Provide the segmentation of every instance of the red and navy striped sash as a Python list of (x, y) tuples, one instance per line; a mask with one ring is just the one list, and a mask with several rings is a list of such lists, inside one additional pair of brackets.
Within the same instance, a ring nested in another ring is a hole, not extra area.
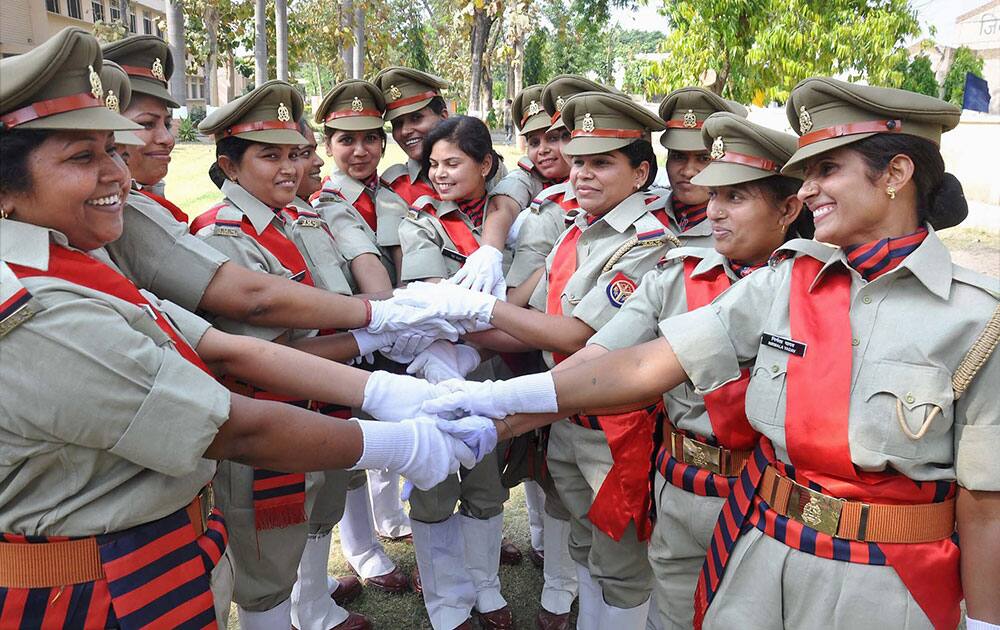
[[(24, 589), (0, 587), (0, 628), (53, 628), (86, 630), (112, 628), (127, 630), (148, 628), (217, 629), (210, 583), (211, 572), (224, 551), (227, 541), (225, 523), (219, 510), (212, 510), (204, 534), (197, 536), (186, 507), (163, 518), (119, 532), (95, 537), (105, 577), (99, 580), (69, 585)], [(24, 536), (0, 533), (0, 544), (40, 544), (68, 540), (64, 537)]]
[(476, 199), (459, 200), (457, 204), (459, 208), (472, 222), (474, 226), (481, 227), (484, 217), (484, 213), (486, 205), (486, 196)]
[(849, 264), (860, 273), (866, 281), (871, 281), (897, 267), (903, 259), (915, 250), (921, 244), (928, 234), (928, 230), (922, 227), (913, 233), (899, 237), (886, 238), (859, 245), (846, 246), (844, 250)]

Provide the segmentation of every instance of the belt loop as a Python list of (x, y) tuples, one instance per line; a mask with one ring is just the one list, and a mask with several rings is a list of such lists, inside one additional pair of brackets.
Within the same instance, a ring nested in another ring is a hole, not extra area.
[(866, 532), (870, 506), (868, 503), (862, 503), (861, 508), (856, 539), (860, 541), (865, 541)]

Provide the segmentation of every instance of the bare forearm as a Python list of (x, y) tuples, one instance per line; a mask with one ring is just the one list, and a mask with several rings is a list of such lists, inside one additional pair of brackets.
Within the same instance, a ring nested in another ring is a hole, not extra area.
[(970, 491), (959, 487), (956, 507), (957, 527), (962, 546), (961, 563), (961, 577), (969, 617), (994, 624), (1000, 624), (1000, 537), (1000, 492)]
[(233, 394), (229, 419), (225, 422), (204, 454), (208, 459), (226, 459), (279, 471), (300, 472), (346, 468), (356, 463), (362, 454), (363, 438), (357, 423), (324, 416), (287, 404), (256, 400)]
[(506, 238), (511, 226), (521, 209), (513, 199), (504, 195), (500, 195), (490, 198), (488, 211), (484, 220), (482, 236), (482, 244), (491, 246), (502, 251), (506, 242)]
[(544, 272), (544, 268), (540, 267), (533, 272), (526, 280), (516, 287), (509, 288), (507, 292), (507, 299), (508, 303), (518, 306), (527, 307), (533, 292)]
[(344, 329), (361, 327), (367, 324), (367, 311), (362, 300), (339, 295), (276, 276), (246, 269), (228, 261), (219, 269), (206, 290), (198, 307), (211, 313), (233, 319), (263, 326), (309, 329), (337, 328)]
[(478, 347), (499, 352), (528, 352), (536, 349), (503, 331), (495, 329), (490, 330), (476, 333), (472, 333), (462, 336), (464, 340)]
[(291, 342), (287, 345), (303, 352), (333, 361), (347, 362), (361, 355), (355, 338), (350, 332), (345, 332), (302, 339)]
[(388, 273), (378, 257), (370, 252), (356, 257), (350, 263), (351, 272), (355, 279), (361, 293), (368, 294), (376, 294), (388, 292), (391, 294), (392, 286)]
[(493, 311), (492, 322), (496, 328), (508, 333), (530, 347), (569, 355), (579, 350), (594, 333), (593, 329), (577, 318), (546, 314), (532, 309), (519, 307), (503, 302), (498, 301)]
[[(401, 246), (393, 246), (388, 248), (397, 274), (397, 283), (398, 281), (398, 276), (402, 270), (402, 251)], [(398, 287), (403, 283), (398, 283)]]

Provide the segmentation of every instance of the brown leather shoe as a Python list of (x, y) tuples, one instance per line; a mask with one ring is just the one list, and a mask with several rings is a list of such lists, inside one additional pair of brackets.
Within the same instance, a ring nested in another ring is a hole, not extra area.
[(510, 630), (514, 628), (512, 612), (508, 606), (486, 613), (474, 611), (481, 627), (485, 630)]
[(343, 606), (357, 599), (363, 592), (362, 584), (358, 578), (354, 576), (338, 576), (337, 579), (339, 583), (338, 587), (331, 596), (338, 605)]
[(474, 630), (474, 626), (472, 622), (471, 617), (454, 629), (455, 630)]
[(540, 551), (535, 549), (536, 548), (531, 547), (529, 551), (529, 558), (533, 565), (538, 569), (542, 569), (544, 565), (544, 551)]
[(412, 545), (412, 534), (409, 534), (401, 536), (395, 537), (385, 536), (379, 535), (380, 541), (390, 543), (401, 543), (408, 544)]
[(569, 630), (569, 613), (561, 614), (552, 613), (540, 607), (535, 620), (535, 625), (538, 630)]
[(408, 592), (410, 589), (410, 578), (397, 566), (388, 573), (370, 578), (364, 579), (364, 585), (387, 593), (394, 594)]
[(522, 560), (522, 553), (508, 538), (504, 537), (501, 542), (500, 553), (500, 564), (505, 565), (518, 565)]
[(365, 616), (359, 613), (350, 612), (348, 618), (343, 622), (333, 627), (331, 630), (371, 630), (372, 626), (371, 621)]
[(422, 594), (422, 585), (418, 566), (417, 568), (416, 566), (411, 573), (410, 577), (410, 581), (411, 587), (414, 592), (418, 594)]

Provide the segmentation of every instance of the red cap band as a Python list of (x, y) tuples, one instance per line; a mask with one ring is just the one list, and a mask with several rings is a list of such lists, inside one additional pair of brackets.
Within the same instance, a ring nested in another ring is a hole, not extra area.
[(591, 137), (614, 138), (643, 138), (644, 132), (640, 130), (612, 129), (596, 129), (588, 132), (581, 129), (577, 129), (572, 132), (571, 137)]
[(325, 117), (324, 121), (328, 122), (339, 118), (358, 117), (363, 117), (363, 116), (380, 118), (382, 117), (382, 113), (376, 110), (370, 109), (364, 109), (359, 111), (351, 110), (344, 110), (332, 112)]
[(666, 127), (668, 128), (691, 129), (689, 130), (700, 129), (703, 127), (703, 121), (698, 121), (693, 125), (687, 124), (682, 120), (667, 120), (666, 123)]
[(281, 129), (298, 130), (298, 124), (290, 121), (268, 120), (234, 125), (225, 129), (221, 134), (215, 135), (228, 136), (233, 136), (241, 133), (264, 130)]
[(715, 158), (712, 161), (731, 163), (745, 165), (767, 171), (775, 172), (779, 172), (781, 167), (774, 161), (749, 155), (727, 151), (721, 157)]
[(879, 120), (830, 126), (801, 136), (798, 140), (798, 147), (801, 148), (820, 141), (833, 138), (864, 133), (902, 133), (903, 126), (901, 120)]
[(409, 97), (403, 98), (387, 104), (387, 110), (391, 110), (421, 101), (422, 100), (432, 98), (440, 94), (436, 91), (429, 91), (421, 93)]
[(4, 128), (12, 128), (24, 123), (34, 120), (70, 111), (95, 107), (104, 107), (104, 103), (89, 92), (85, 92), (36, 102), (3, 115), (0, 120)]
[(122, 65), (123, 70), (130, 76), (140, 76), (152, 79), (166, 86), (167, 82), (154, 74), (151, 69), (138, 66)]

